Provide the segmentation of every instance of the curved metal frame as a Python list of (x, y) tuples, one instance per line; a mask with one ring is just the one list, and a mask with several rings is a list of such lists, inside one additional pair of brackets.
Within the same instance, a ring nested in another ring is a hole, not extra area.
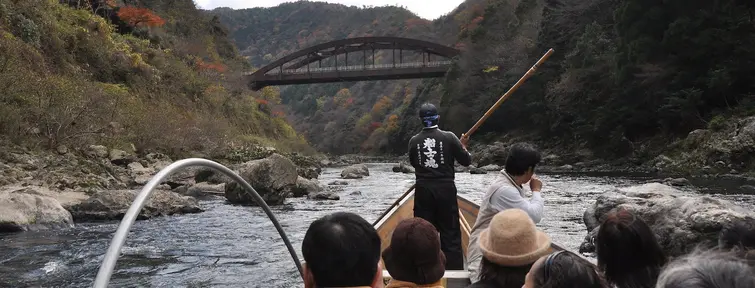
[[(338, 55), (349, 52), (372, 49), (369, 45), (374, 44), (376, 49), (394, 49), (419, 50), (445, 57), (452, 58), (460, 54), (459, 50), (451, 47), (427, 41), (400, 37), (355, 37), (327, 42), (308, 47), (283, 57), (261, 68), (249, 76), (261, 76), (272, 70), (297, 59), (306, 56), (331, 48), (337, 49), (322, 59)], [(317, 57), (309, 57), (304, 60), (291, 66), (299, 66), (300, 67), (319, 60)], [(354, 45), (356, 44), (363, 44), (362, 46), (354, 47), (350, 47), (338, 50), (337, 47)], [(381, 43), (391, 43), (390, 48)]]
[(109, 282), (127, 235), (136, 218), (155, 188), (173, 172), (178, 169), (193, 166), (201, 166), (215, 169), (242, 185), (246, 192), (252, 195), (255, 200), (265, 212), (272, 222), (283, 240), (297, 267), (302, 278), (303, 278), (303, 269), (294, 249), (282, 228), (263, 198), (253, 189), (253, 187), (240, 176), (228, 168), (216, 162), (210, 160), (198, 158), (190, 158), (177, 161), (166, 167), (154, 176), (142, 189), (124, 216), (113, 238), (94, 282), (94, 288), (105, 288)]

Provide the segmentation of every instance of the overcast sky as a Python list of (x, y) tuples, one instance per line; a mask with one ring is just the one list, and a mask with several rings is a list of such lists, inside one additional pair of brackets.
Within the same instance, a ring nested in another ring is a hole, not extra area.
[[(390, 5), (403, 6), (423, 18), (433, 20), (441, 16), (450, 12), (463, 2), (463, 0), (328, 0), (323, 2), (338, 3), (346, 5), (352, 5), (360, 7), (364, 5), (379, 6)], [(236, 9), (258, 7), (270, 7), (287, 2), (294, 2), (290, 0), (194, 0), (198, 5), (204, 9), (213, 9), (219, 7), (228, 7)]]

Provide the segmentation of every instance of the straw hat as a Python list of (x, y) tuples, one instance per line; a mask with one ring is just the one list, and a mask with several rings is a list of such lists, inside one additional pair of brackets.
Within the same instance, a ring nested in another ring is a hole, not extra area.
[(441, 250), (440, 239), (438, 232), (433, 225), (424, 219), (415, 217), (401, 221), (396, 227), (392, 235), (390, 245), (382, 254), (385, 266), (392, 278), (402, 281), (411, 282), (420, 285), (431, 284), (440, 280), (444, 276), (446, 259), (444, 254)]
[(480, 237), (479, 244), (483, 254), (484, 258), (496, 264), (504, 266), (522, 266), (534, 263), (539, 258), (546, 255), (550, 252), (550, 247), (551, 241), (549, 236), (543, 232), (536, 229), (536, 226), (527, 213), (520, 209), (506, 209), (496, 214), (492, 219), (488, 228), (482, 231)]

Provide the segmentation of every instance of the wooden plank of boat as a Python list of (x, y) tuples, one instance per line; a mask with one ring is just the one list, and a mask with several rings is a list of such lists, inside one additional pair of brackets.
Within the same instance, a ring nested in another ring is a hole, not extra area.
[[(392, 207), (377, 220), (374, 225), (381, 239), (381, 251), (385, 250), (390, 244), (392, 232), (401, 220), (413, 218), (414, 192), (410, 191), (398, 204)], [(460, 228), (462, 231), (462, 246), (464, 254), (466, 255), (472, 225), (474, 225), (480, 208), (477, 204), (457, 194), (457, 200), (460, 216)], [(445, 272), (443, 279), (441, 281), (444, 287), (450, 288), (465, 287), (471, 284), (468, 271), (462, 270), (450, 270)], [(551, 252), (565, 249), (555, 243), (551, 243)], [(387, 284), (390, 279), (390, 274), (384, 270), (383, 273), (384, 282)]]

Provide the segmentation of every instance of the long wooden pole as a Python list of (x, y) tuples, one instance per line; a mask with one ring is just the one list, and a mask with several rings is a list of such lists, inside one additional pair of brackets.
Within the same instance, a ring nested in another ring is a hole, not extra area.
[(373, 228), (378, 223), (395, 207), (411, 192), (414, 190), (416, 184), (414, 184), (401, 196), (387, 209), (383, 212), (383, 214), (378, 217), (373, 223)]
[(469, 129), (463, 136), (463, 138), (469, 138), (492, 114), (503, 102), (529, 78), (532, 76), (540, 65), (549, 58), (554, 51), (553, 49), (549, 49), (516, 83), (503, 95), (499, 98), (495, 104), (476, 122), (474, 126)]

